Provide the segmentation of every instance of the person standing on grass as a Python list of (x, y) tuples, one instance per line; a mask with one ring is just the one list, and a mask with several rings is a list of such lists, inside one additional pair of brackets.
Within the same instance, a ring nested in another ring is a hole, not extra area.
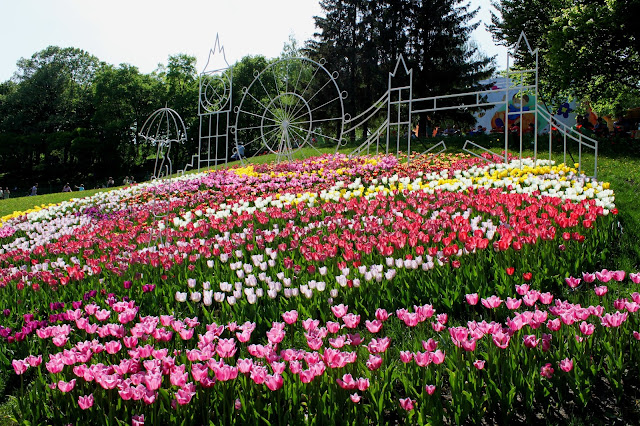
[(37, 195), (38, 183), (37, 183), (31, 188), (29, 196), (35, 196)]
[(65, 192), (72, 192), (72, 190), (69, 184), (70, 183), (66, 183), (64, 186), (62, 191)]
[(3, 192), (3, 197), (4, 199), (8, 199), (10, 196), (10, 191), (8, 187), (5, 187), (4, 194)]

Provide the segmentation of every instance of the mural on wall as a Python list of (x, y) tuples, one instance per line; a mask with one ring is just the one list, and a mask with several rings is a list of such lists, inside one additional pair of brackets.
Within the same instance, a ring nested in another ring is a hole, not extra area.
[[(510, 99), (508, 105), (505, 105), (505, 92), (499, 89), (504, 89), (510, 84), (505, 77), (499, 77), (492, 88), (496, 94), (489, 93), (487, 96), (489, 102), (504, 102), (486, 111), (481, 111), (475, 114), (477, 125), (484, 127), (487, 132), (504, 132), (505, 123), (510, 130), (515, 126), (522, 127), (524, 133), (533, 131), (535, 124), (534, 122), (535, 118), (533, 114), (522, 114), (522, 121), (520, 115), (520, 111), (526, 112), (535, 109), (536, 102), (536, 98), (535, 94), (521, 94), (514, 91), (513, 95), (509, 94)], [(557, 119), (567, 125), (572, 126), (576, 124), (575, 104), (564, 102), (556, 111), (552, 111)], [(543, 133), (548, 132), (549, 128), (547, 120), (538, 115), (538, 125), (539, 133)], [(505, 108), (507, 117), (505, 118)]]

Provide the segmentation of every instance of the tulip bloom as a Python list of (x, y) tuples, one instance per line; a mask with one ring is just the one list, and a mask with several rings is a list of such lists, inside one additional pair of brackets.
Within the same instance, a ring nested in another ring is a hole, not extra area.
[(567, 372), (571, 371), (573, 368), (573, 360), (569, 359), (570, 358), (566, 358), (562, 360), (559, 363), (560, 368), (564, 371)]
[(554, 371), (550, 363), (548, 363), (541, 367), (541, 376), (544, 377), (548, 379), (552, 378)]
[(412, 411), (414, 409), (415, 405), (415, 401), (409, 398), (400, 398), (399, 403), (400, 401), (400, 405), (404, 410), (408, 411)]
[(94, 399), (93, 394), (91, 394), (87, 396), (79, 396), (78, 400), (78, 404), (81, 409), (85, 410), (92, 407), (94, 403)]

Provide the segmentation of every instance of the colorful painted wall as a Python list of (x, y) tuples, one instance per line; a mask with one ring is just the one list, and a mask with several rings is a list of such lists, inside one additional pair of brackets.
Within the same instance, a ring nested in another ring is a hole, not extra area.
[[(504, 77), (499, 77), (492, 88), (496, 92), (488, 94), (488, 101), (493, 102), (504, 102), (491, 109), (476, 113), (477, 125), (481, 125), (489, 131), (498, 131), (501, 127), (503, 130), (506, 123), (509, 128), (515, 125), (527, 129), (535, 120), (533, 113), (527, 114), (523, 114), (521, 123), (519, 111), (531, 111), (535, 109), (536, 97), (532, 94), (525, 94), (521, 96), (517, 92), (509, 93), (509, 98), (508, 107), (505, 103), (505, 92), (499, 90), (507, 87), (509, 81)], [(553, 112), (560, 121), (570, 126), (576, 125), (576, 115), (574, 111), (575, 104), (566, 102)], [(548, 123), (539, 116), (538, 119), (538, 133), (548, 132), (549, 128)], [(544, 107), (543, 103), (540, 107)]]

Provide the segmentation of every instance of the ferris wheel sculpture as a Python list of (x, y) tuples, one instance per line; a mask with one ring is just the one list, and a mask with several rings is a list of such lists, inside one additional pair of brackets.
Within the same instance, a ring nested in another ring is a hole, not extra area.
[(254, 73), (254, 79), (248, 87), (243, 88), (241, 101), (235, 109), (236, 121), (232, 131), (235, 135), (234, 159), (242, 160), (264, 154), (276, 154), (278, 161), (291, 159), (296, 152), (304, 147), (308, 147), (318, 150), (319, 146), (338, 149), (341, 145), (345, 119), (344, 108), (344, 100), (348, 94), (340, 91), (337, 83), (338, 73), (327, 71), (324, 59), (318, 62), (304, 57), (292, 57), (279, 60), (266, 67), (263, 71)]

